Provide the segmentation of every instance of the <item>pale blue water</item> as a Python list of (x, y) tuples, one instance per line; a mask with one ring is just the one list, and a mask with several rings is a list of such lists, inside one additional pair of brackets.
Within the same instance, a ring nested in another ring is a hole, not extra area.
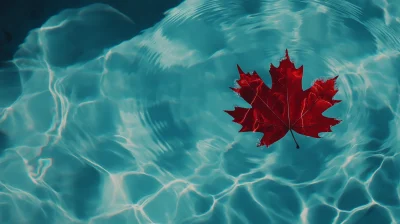
[[(331, 223), (360, 224), (400, 224), (400, 133), (399, 129), (400, 3), (393, 0), (359, 1), (329, 0), (281, 0), (248, 1), (232, 0), (188, 0), (167, 12), (163, 20), (134, 37), (135, 24), (129, 17), (106, 5), (98, 4), (76, 9), (66, 9), (50, 18), (40, 29), (32, 30), (14, 56), (13, 65), (2, 69), (10, 78), (21, 77), (22, 94), (14, 101), (19, 88), (14, 86), (1, 90), (2, 97), (0, 177), (0, 224), (69, 224), (194, 223), (327, 224)], [(290, 134), (269, 148), (256, 148), (261, 133), (237, 133), (240, 128), (224, 110), (247, 105), (229, 89), (238, 77), (237, 62), (246, 71), (257, 70), (266, 83), (270, 85), (269, 64), (278, 65), (287, 47), (296, 67), (304, 65), (303, 87), (307, 89), (316, 78), (327, 78), (339, 75), (337, 97), (342, 101), (324, 114), (344, 120), (320, 139), (295, 135), (302, 148), (296, 149)]]

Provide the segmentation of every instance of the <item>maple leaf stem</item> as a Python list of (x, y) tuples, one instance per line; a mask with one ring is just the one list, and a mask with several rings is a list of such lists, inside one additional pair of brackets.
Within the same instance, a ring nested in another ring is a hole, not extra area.
[(290, 130), (290, 134), (291, 132), (292, 138), (293, 138), (296, 145), (296, 148), (299, 149), (300, 147), (296, 139), (295, 138), (294, 134), (293, 133), (291, 128)]

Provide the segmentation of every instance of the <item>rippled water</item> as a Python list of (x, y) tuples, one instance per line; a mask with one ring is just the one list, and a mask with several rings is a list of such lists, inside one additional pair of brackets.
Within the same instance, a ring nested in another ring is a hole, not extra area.
[[(280, 0), (249, 1), (241, 0), (189, 0), (168, 11), (162, 21), (136, 36), (132, 36), (135, 24), (128, 17), (107, 5), (97, 4), (78, 9), (67, 9), (52, 17), (39, 29), (31, 31), (7, 68), (1, 69), (12, 79), (19, 76), (22, 84), (0, 90), (4, 96), (0, 101), (2, 108), (1, 120), (0, 195), (0, 223), (22, 224), (71, 223), (111, 224), (136, 223), (256, 223), (277, 224), (314, 223), (379, 224), (400, 223), (400, 150), (399, 114), (400, 24), (400, 3), (388, 0), (367, 1), (363, 0)], [(246, 71), (256, 70), (269, 86), (269, 63), (278, 64), (287, 47), (296, 66), (304, 65), (303, 87), (307, 89), (316, 78), (327, 78), (339, 75), (337, 97), (342, 101), (324, 114), (344, 121), (320, 139), (295, 135), (302, 148), (296, 149), (290, 134), (269, 148), (256, 148), (261, 133), (237, 133), (240, 128), (224, 110), (247, 105), (229, 89), (238, 77), (236, 63)]]

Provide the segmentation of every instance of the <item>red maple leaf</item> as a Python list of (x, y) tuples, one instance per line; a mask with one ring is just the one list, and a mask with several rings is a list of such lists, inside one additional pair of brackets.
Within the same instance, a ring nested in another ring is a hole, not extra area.
[(272, 79), (272, 88), (267, 87), (255, 70), (252, 75), (244, 73), (238, 64), (237, 67), (241, 77), (237, 82), (240, 88), (230, 88), (237, 93), (253, 107), (249, 108), (236, 107), (233, 111), (225, 111), (234, 118), (233, 122), (240, 123), (242, 127), (239, 132), (260, 132), (264, 134), (258, 146), (266, 145), (267, 147), (285, 136), (289, 130), (298, 148), (299, 147), (292, 130), (300, 134), (316, 138), (320, 138), (318, 133), (325, 132), (331, 132), (331, 127), (339, 123), (340, 120), (323, 116), (322, 113), (335, 104), (341, 101), (332, 99), (338, 91), (335, 87), (335, 83), (337, 76), (331, 79), (325, 81), (320, 79), (315, 81), (313, 85), (308, 89), (303, 91), (302, 86), (303, 66), (296, 69), (294, 65), (290, 60), (287, 49), (285, 59), (281, 60), (278, 69), (271, 64), (269, 71)]

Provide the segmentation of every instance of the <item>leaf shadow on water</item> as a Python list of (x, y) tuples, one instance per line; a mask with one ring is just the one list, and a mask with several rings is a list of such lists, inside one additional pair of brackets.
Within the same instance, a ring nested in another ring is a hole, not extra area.
[(0, 156), (2, 156), (4, 152), (9, 146), (9, 141), (8, 137), (6, 133), (2, 131), (0, 131)]
[(65, 208), (69, 209), (78, 218), (82, 220), (87, 220), (94, 216), (98, 207), (100, 204), (99, 198), (101, 198), (101, 190), (102, 186), (101, 181), (102, 180), (100, 171), (91, 165), (78, 160), (77, 158), (68, 152), (63, 148), (58, 146), (51, 149), (44, 149), (47, 150), (51, 150), (52, 161), (52, 167), (46, 172), (45, 180), (51, 188), (55, 190), (59, 195), (62, 201), (61, 204), (65, 204)]
[(100, 197), (101, 190), (99, 186), (101, 182), (101, 175), (99, 171), (92, 166), (85, 164), (74, 177), (74, 180), (72, 186), (72, 194), (76, 196), (76, 197), (70, 199), (71, 207), (78, 218), (87, 219), (91, 218), (94, 214), (99, 203), (98, 201)]
[(259, 148), (258, 148), (253, 151), (248, 150), (249, 147), (246, 147), (242, 144), (234, 144), (230, 150), (224, 153), (223, 158), (223, 166), (226, 173), (235, 177), (240, 176), (238, 175), (249, 173), (253, 169), (259, 167), (259, 162), (253, 160), (258, 159), (265, 157), (265, 152)]
[[(282, 169), (274, 170), (273, 174), (280, 177), (291, 179), (296, 183), (300, 183), (315, 180), (321, 172), (321, 171), (325, 169), (326, 161), (328, 161), (339, 153), (338, 149), (334, 145), (332, 140), (326, 140), (322, 138), (318, 140), (310, 139), (312, 138), (297, 135), (296, 138), (299, 138), (300, 149), (296, 149), (292, 142), (288, 143), (288, 144), (280, 153), (284, 156), (286, 161), (282, 161), (283, 164), (288, 164), (285, 167), (289, 169)], [(305, 143), (301, 144), (306, 140), (311, 141), (319, 141), (311, 147), (307, 147)], [(295, 178), (293, 179), (293, 172), (295, 173)]]
[[(171, 109), (171, 105), (167, 103), (161, 103), (147, 108), (146, 123), (151, 125), (153, 142), (154, 141), (167, 150), (157, 155), (156, 164), (161, 168), (173, 173), (178, 173), (181, 175), (188, 175), (192, 174), (192, 169), (188, 169), (188, 167), (192, 167), (194, 164), (189, 153), (193, 151), (195, 147), (193, 140), (193, 135), (188, 125), (183, 122), (179, 122), (175, 120)], [(164, 125), (157, 125), (162, 124)]]
[[(264, 201), (255, 201), (251, 194), (244, 185), (240, 187), (238, 187), (230, 198), (230, 205), (235, 212), (230, 213), (230, 219), (235, 222), (240, 223), (273, 223), (277, 221), (270, 213), (265, 213), (265, 206)], [(286, 224), (290, 224), (281, 219), (279, 223)]]
[(114, 129), (113, 123), (115, 112), (109, 105), (107, 100), (102, 102), (98, 102), (92, 107), (97, 111), (96, 115), (91, 114), (89, 109), (81, 108), (80, 118), (86, 119), (90, 116), (96, 120), (102, 120), (105, 122), (89, 122), (83, 123), (80, 119), (70, 120), (65, 127), (61, 140), (54, 145), (49, 145), (43, 148), (41, 158), (52, 158), (52, 165), (46, 172), (44, 179), (49, 186), (57, 192), (61, 200), (60, 204), (69, 211), (77, 218), (83, 221), (86, 221), (97, 215), (97, 211), (102, 204), (102, 196), (104, 189), (103, 181), (106, 175), (103, 169), (111, 173), (123, 170), (120, 166), (125, 166), (127, 161), (132, 165), (134, 159), (127, 151), (118, 144), (106, 137), (110, 130)]
[[(233, 145), (231, 149), (224, 154), (223, 166), (226, 173), (237, 178), (239, 183), (248, 183), (245, 185), (237, 187), (228, 200), (232, 209), (232, 213), (230, 215), (231, 219), (239, 223), (252, 222), (259, 223), (263, 222), (270, 223), (294, 223), (301, 209), (300, 200), (294, 189), (290, 187), (278, 182), (273, 179), (262, 179), (271, 172), (273, 172), (280, 161), (275, 158), (278, 148), (274, 147), (267, 148), (263, 147), (258, 148), (252, 147), (245, 147), (245, 144), (240, 143)], [(287, 150), (297, 150), (291, 148)], [(271, 164), (264, 164), (271, 162)]]
[(381, 150), (378, 150), (385, 141), (388, 136), (389, 136), (390, 132), (389, 122), (394, 118), (392, 111), (387, 107), (376, 110), (369, 110), (369, 117), (370, 121), (368, 122), (369, 126), (370, 136), (372, 137), (371, 140), (364, 148), (365, 151), (368, 151), (374, 154), (385, 154), (389, 153), (390, 149), (389, 148)]

